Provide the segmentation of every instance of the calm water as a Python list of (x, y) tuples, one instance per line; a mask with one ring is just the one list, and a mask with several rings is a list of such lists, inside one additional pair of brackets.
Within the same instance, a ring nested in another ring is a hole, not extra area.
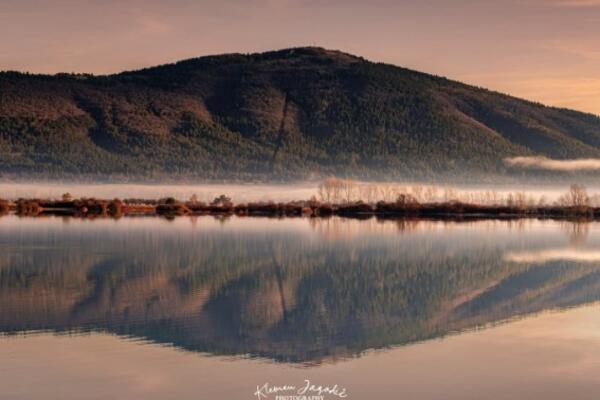
[[(116, 220), (0, 217), (0, 399), (256, 399), (257, 386), (270, 385), (303, 387), (306, 379), (315, 384), (345, 387), (348, 399), (442, 399), (597, 398), (600, 378), (600, 224), (544, 221), (447, 223), (435, 222), (322, 219), (182, 218), (171, 221), (155, 218), (127, 218)], [(341, 397), (324, 393), (324, 400)]]

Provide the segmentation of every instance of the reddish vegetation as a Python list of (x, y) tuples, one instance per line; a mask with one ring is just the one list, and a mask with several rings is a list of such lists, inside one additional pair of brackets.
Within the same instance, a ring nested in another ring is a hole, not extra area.
[[(18, 215), (68, 215), (86, 217), (134, 215), (158, 215), (170, 217), (186, 215), (221, 215), (293, 217), (305, 216), (316, 217), (338, 216), (360, 218), (375, 216), (383, 218), (519, 218), (527, 217), (548, 218), (600, 218), (600, 207), (594, 207), (584, 186), (574, 185), (552, 205), (547, 205), (543, 202), (526, 201), (526, 195), (515, 196), (509, 195), (506, 202), (501, 201), (490, 204), (480, 204), (475, 201), (470, 202), (454, 200), (419, 202), (423, 190), (412, 190), (415, 194), (403, 192), (396, 193), (395, 201), (349, 201), (356, 186), (354, 182), (329, 179), (319, 187), (320, 196), (323, 200), (331, 198), (339, 199), (343, 193), (347, 199), (335, 202), (319, 201), (314, 197), (310, 200), (283, 203), (267, 202), (234, 204), (230, 197), (221, 194), (208, 204), (199, 201), (195, 194), (186, 203), (171, 197), (158, 200), (134, 199), (117, 199), (109, 200), (89, 198), (74, 199), (70, 193), (65, 193), (60, 200), (36, 199), (20, 199), (13, 203), (0, 199), (0, 215), (14, 210)], [(362, 193), (372, 194), (373, 190), (363, 190)]]
[(179, 201), (173, 198), (158, 200), (130, 199), (122, 200), (117, 199), (111, 200), (81, 198), (73, 199), (66, 195), (60, 200), (36, 199), (20, 199), (13, 203), (5, 200), (0, 200), (0, 214), (14, 211), (19, 215), (67, 215), (85, 217), (118, 217), (126, 215), (157, 215), (171, 217), (186, 215), (228, 215), (251, 216), (325, 217), (333, 215), (359, 218), (375, 216), (386, 218), (402, 218), (406, 217), (429, 218), (521, 218), (525, 217), (552, 218), (566, 218), (573, 217), (600, 218), (600, 208), (583, 204), (571, 205), (541, 205), (535, 206), (513, 205), (487, 205), (471, 204), (457, 201), (420, 203), (411, 198), (400, 197), (394, 202), (379, 202), (371, 204), (360, 201), (340, 204), (322, 203), (316, 200), (281, 203), (267, 202), (234, 204), (227, 196), (221, 196), (209, 204), (192, 199), (186, 202)]

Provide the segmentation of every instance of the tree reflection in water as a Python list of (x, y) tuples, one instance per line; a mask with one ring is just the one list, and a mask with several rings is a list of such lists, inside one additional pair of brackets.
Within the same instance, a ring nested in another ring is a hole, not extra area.
[[(233, 218), (228, 221), (216, 221), (209, 216), (195, 219), (96, 221), (24, 220), (8, 217), (0, 226), (0, 330), (7, 334), (42, 330), (80, 332), (98, 330), (170, 344), (189, 351), (268, 358), (277, 361), (311, 364), (357, 356), (365, 351), (421, 341), (554, 308), (575, 306), (600, 299), (600, 270), (598, 260), (583, 257), (600, 239), (587, 225), (558, 222), (482, 222), (460, 223), (414, 221), (306, 220), (258, 220)], [(555, 257), (542, 257), (552, 250)]]

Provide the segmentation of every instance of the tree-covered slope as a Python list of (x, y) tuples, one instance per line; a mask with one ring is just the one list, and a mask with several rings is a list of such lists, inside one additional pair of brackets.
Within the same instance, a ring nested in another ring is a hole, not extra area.
[(0, 173), (36, 176), (103, 176), (130, 178), (190, 177), (198, 179), (308, 178), (334, 174), (364, 178), (400, 177), (427, 178), (443, 175), (507, 173), (503, 158), (518, 155), (544, 155), (557, 158), (600, 157), (600, 118), (593, 115), (549, 107), (429, 75), (389, 65), (374, 63), (344, 53), (316, 48), (299, 48), (259, 54), (210, 56), (152, 68), (106, 76), (58, 74), (54, 76), (32, 75), (10, 72), (0, 73)]

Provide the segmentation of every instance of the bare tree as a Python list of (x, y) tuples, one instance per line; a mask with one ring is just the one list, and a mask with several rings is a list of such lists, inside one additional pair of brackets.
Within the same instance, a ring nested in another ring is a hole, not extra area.
[(435, 186), (428, 186), (425, 188), (424, 195), (424, 200), (428, 202), (433, 202), (437, 200), (438, 192), (438, 188)]
[(353, 196), (356, 188), (356, 183), (350, 180), (341, 180), (340, 183), (341, 189), (345, 203), (349, 203), (353, 200)]
[(329, 180), (329, 184), (331, 185), (332, 195), (332, 201), (337, 202), (341, 200), (342, 185), (343, 185), (341, 180), (336, 178), (333, 178)]
[(361, 200), (363, 200), (367, 202), (368, 203), (372, 203), (374, 202), (377, 195), (377, 189), (375, 185), (371, 184), (363, 184), (359, 186)]
[(318, 187), (318, 193), (321, 201), (328, 202), (333, 202), (338, 200), (337, 198), (339, 195), (339, 181), (336, 177), (327, 178), (320, 183)]
[(590, 198), (585, 187), (581, 185), (577, 184), (572, 184), (568, 192), (559, 197), (558, 201), (557, 201), (559, 205), (582, 208), (581, 207), (590, 207)]
[(416, 200), (420, 201), (422, 200), (423, 190), (423, 186), (419, 185), (414, 185), (411, 189), (412, 194)]
[(600, 196), (599, 194), (595, 194), (591, 196), (590, 197), (590, 205), (593, 207), (599, 207), (600, 205)]
[(516, 192), (514, 195), (514, 206), (517, 208), (521, 209), (525, 209), (527, 206), (527, 195), (523, 192)]
[(448, 202), (453, 201), (457, 201), (458, 199), (458, 195), (455, 189), (451, 188), (445, 188), (444, 191), (444, 201)]
[(513, 193), (508, 193), (507, 197), (506, 204), (508, 207), (513, 207), (515, 203), (514, 198), (514, 197)]

